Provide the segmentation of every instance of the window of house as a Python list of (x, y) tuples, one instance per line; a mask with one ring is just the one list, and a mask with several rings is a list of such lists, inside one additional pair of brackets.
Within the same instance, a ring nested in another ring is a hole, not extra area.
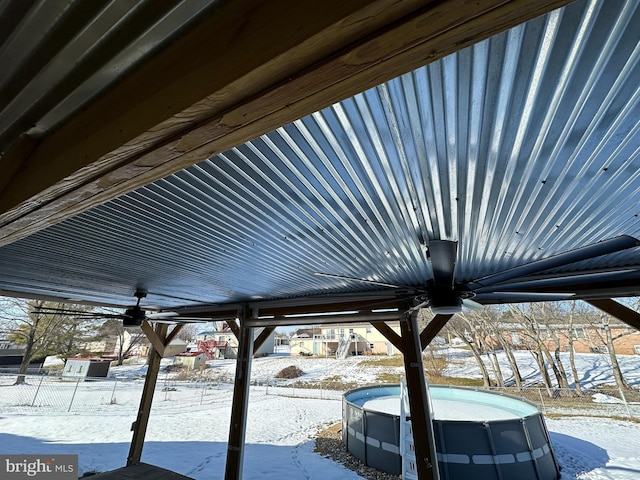
[(371, 327), (367, 327), (366, 329), (366, 333), (368, 334), (372, 333), (372, 329)]
[(587, 338), (586, 332), (584, 328), (580, 327), (578, 327), (572, 329), (572, 337), (575, 339), (583, 339)]
[(544, 329), (540, 329), (539, 334), (540, 338), (543, 339), (549, 339), (553, 338), (550, 330), (546, 328), (542, 328)]
[(608, 347), (605, 345), (600, 345), (598, 346), (590, 347), (591, 352), (594, 353), (599, 353), (604, 354), (608, 353)]
[(302, 347), (304, 347), (304, 342), (300, 341), (302, 342), (299, 342), (299, 346)]

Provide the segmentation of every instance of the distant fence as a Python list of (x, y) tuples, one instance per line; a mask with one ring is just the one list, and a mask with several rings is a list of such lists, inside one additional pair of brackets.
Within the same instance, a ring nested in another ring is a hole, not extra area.
[[(140, 379), (98, 378), (82, 378), (36, 375), (26, 375), (23, 383), (15, 384), (18, 374), (0, 374), (0, 413), (20, 413), (31, 412), (36, 413), (59, 412), (103, 412), (128, 410), (135, 412), (139, 406), (144, 380)], [(233, 385), (223, 385), (213, 382), (182, 382), (166, 380), (159, 378), (154, 393), (154, 407), (171, 408), (182, 408), (186, 405), (200, 405), (217, 401), (220, 396), (229, 396)]]
[[(497, 393), (502, 393), (528, 400), (536, 404), (544, 414), (557, 415), (568, 415), (618, 417), (640, 419), (640, 390), (624, 390), (614, 387), (599, 387), (588, 390), (583, 389), (580, 393), (573, 389), (563, 389), (528, 387), (519, 388), (513, 387), (478, 387), (473, 390), (490, 391)], [(343, 391), (319, 389), (308, 390), (298, 386), (267, 385), (265, 393), (269, 394), (302, 398), (333, 399), (338, 399), (342, 397)]]
[(615, 387), (603, 386), (590, 389), (583, 389), (579, 392), (574, 389), (566, 389), (527, 387), (520, 389), (513, 387), (500, 388), (496, 387), (485, 388), (481, 389), (524, 398), (536, 404), (544, 414), (620, 417), (626, 417), (640, 419), (640, 390), (626, 390)]
[[(26, 375), (24, 384), (15, 385), (17, 375), (0, 374), (0, 413), (94, 412), (137, 411), (143, 387), (143, 380), (138, 378), (130, 379), (101, 378), (93, 379), (39, 375)], [(636, 390), (624, 390), (613, 387), (600, 387), (580, 392), (568, 389), (552, 389), (528, 387), (520, 389), (513, 387), (495, 388), (477, 388), (524, 398), (537, 404), (544, 414), (620, 417), (640, 419), (640, 392)], [(154, 408), (183, 408), (222, 402), (230, 404), (233, 387), (231, 383), (172, 380), (168, 377), (158, 379), (154, 395)], [(323, 400), (340, 400), (344, 392), (324, 387), (321, 381), (312, 388), (304, 388), (299, 384), (292, 386), (273, 379), (267, 382), (252, 384), (252, 392), (271, 395)]]

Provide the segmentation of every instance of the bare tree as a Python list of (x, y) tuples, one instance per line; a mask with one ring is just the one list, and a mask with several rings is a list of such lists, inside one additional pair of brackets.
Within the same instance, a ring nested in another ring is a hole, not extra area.
[(491, 385), (489, 374), (486, 366), (482, 358), (483, 348), (483, 342), (477, 330), (468, 317), (458, 314), (449, 321), (445, 328), (455, 337), (459, 338), (468, 347), (477, 363), (480, 370), (483, 381), (483, 385), (487, 387)]
[[(528, 339), (532, 354), (538, 364), (542, 376), (543, 382), (551, 395), (552, 382), (547, 367), (547, 363), (552, 369), (556, 378), (558, 388), (568, 388), (568, 380), (560, 362), (559, 349), (557, 339), (553, 340), (553, 326), (554, 318), (546, 308), (546, 303), (540, 303), (536, 304), (528, 304), (526, 307), (522, 305), (509, 305), (508, 307), (514, 319), (519, 320), (521, 325), (524, 327), (523, 332)], [(545, 340), (552, 340), (556, 345), (556, 355), (551, 355)]]
[(185, 341), (190, 342), (195, 340), (199, 331), (201, 330), (203, 324), (195, 323), (191, 323), (183, 326), (182, 328), (176, 336), (178, 338)]
[(613, 335), (611, 322), (615, 320), (608, 314), (599, 310), (593, 310), (592, 318), (593, 316), (592, 324), (597, 334), (601, 341), (606, 347), (606, 355), (608, 355), (612, 369), (612, 373), (617, 386), (623, 389), (629, 389), (631, 388), (625, 379), (620, 367), (615, 350), (615, 341), (635, 331), (625, 326), (620, 329), (620, 333)]
[[(500, 311), (494, 307), (486, 307), (480, 311), (474, 312), (473, 319), (482, 323), (484, 329), (489, 336), (492, 349), (493, 362), (500, 373), (500, 378), (502, 378), (502, 373), (498, 361), (496, 353), (496, 348), (501, 348), (511, 368), (514, 382), (517, 388), (522, 388), (522, 377), (510, 343), (505, 337), (504, 326), (502, 320)], [(497, 384), (500, 385), (500, 380)]]
[(582, 395), (582, 390), (578, 373), (575, 361), (574, 342), (576, 328), (574, 324), (576, 314), (577, 302), (573, 300), (570, 304), (568, 319), (568, 339), (567, 337), (569, 352), (570, 367), (572, 372), (576, 393)]
[[(65, 309), (71, 307), (66, 304), (55, 302), (47, 302), (40, 300), (27, 300), (16, 298), (4, 298), (0, 303), (0, 321), (3, 327), (3, 331), (9, 340), (25, 348), (21, 364), (18, 371), (19, 375), (16, 380), (16, 384), (23, 383), (30, 364), (34, 359), (43, 358), (48, 355), (57, 355), (63, 358), (75, 355), (81, 352), (81, 345), (86, 337), (88, 320), (77, 320), (62, 312), (58, 313), (38, 313), (41, 308)], [(80, 308), (88, 311), (86, 306), (72, 305), (74, 309)]]
[(117, 360), (117, 365), (122, 365), (125, 359), (140, 345), (146, 341), (146, 335), (138, 328), (130, 328), (124, 327), (122, 321), (114, 319), (110, 319), (103, 323), (99, 330), (99, 335), (95, 339), (113, 339), (114, 348), (114, 354)]

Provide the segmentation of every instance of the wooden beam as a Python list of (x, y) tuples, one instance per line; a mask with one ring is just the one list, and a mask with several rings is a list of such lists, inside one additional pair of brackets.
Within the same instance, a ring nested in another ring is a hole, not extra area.
[(403, 345), (401, 336), (396, 333), (389, 325), (383, 322), (373, 322), (370, 324), (383, 335), (389, 342), (393, 344), (395, 348), (402, 352), (403, 352)]
[[(127, 460), (127, 466), (139, 464), (141, 457), (150, 413), (156, 384), (162, 356), (155, 348), (152, 341), (152, 347), (149, 352), (149, 362), (136, 422), (132, 425), (133, 435), (129, 453)], [(157, 339), (163, 345), (165, 345), (168, 325), (163, 323), (157, 323), (153, 332), (153, 337)], [(143, 322), (143, 325), (151, 326), (147, 322)]]
[(288, 326), (307, 325), (322, 324), (326, 325), (333, 324), (343, 324), (369, 322), (371, 323), (391, 321), (397, 321), (402, 314), (397, 312), (369, 312), (367, 313), (361, 313), (334, 315), (329, 314), (325, 316), (321, 315), (290, 317), (276, 317), (260, 319), (249, 319), (246, 325), (256, 328), (266, 326)]
[(640, 313), (637, 312), (611, 299), (601, 299), (597, 300), (586, 300), (586, 302), (636, 329), (640, 331)]
[(145, 334), (148, 340), (150, 341), (155, 352), (162, 358), (164, 357), (165, 349), (165, 339), (161, 337), (156, 333), (158, 324), (156, 324), (156, 330), (152, 327), (150, 323), (144, 320), (141, 325), (141, 329)]
[(180, 324), (176, 324), (172, 330), (168, 335), (165, 342), (165, 347), (169, 345), (174, 338), (176, 338), (177, 334), (184, 328), (185, 324), (183, 323), (178, 323)]
[(247, 0), (243, 2), (220, 2), (198, 25), (40, 141), (35, 149), (24, 149), (5, 166), (13, 175), (0, 194), (0, 246), (16, 240), (315, 111), (563, 5), (570, 0), (486, 0), (482, 2), (467, 0), (418, 1), (374, 0), (317, 0), (304, 2)]
[(235, 320), (230, 320), (226, 321), (227, 324), (238, 341), (240, 340), (240, 332), (241, 332), (240, 328), (236, 322)]
[[(241, 480), (242, 476), (243, 459), (245, 446), (246, 422), (248, 412), (251, 366), (253, 354), (253, 328), (245, 326), (241, 319), (240, 335), (234, 385), (227, 455), (225, 467), (225, 480)], [(247, 319), (249, 312), (247, 308), (242, 315), (242, 319)]]
[(423, 351), (438, 334), (446, 324), (454, 315), (436, 315), (429, 323), (420, 334), (420, 343)]
[(264, 328), (260, 333), (256, 339), (254, 340), (253, 349), (254, 352), (258, 350), (264, 343), (269, 337), (276, 327), (271, 326), (269, 327), (264, 327)]
[(403, 357), (405, 368), (405, 373), (411, 417), (414, 449), (416, 461), (416, 471), (418, 480), (440, 480), (435, 445), (435, 440), (423, 364), (421, 347), (417, 323), (417, 310), (407, 314), (407, 319), (400, 322), (403, 347)]

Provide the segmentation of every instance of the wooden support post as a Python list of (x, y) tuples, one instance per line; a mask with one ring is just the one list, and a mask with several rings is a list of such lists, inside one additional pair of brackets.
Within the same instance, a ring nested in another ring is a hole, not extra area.
[(253, 351), (256, 352), (264, 343), (269, 337), (276, 327), (270, 326), (268, 327), (264, 327), (264, 329), (263, 329), (255, 340), (253, 346)]
[(595, 307), (616, 318), (634, 328), (640, 330), (640, 313), (637, 312), (611, 299), (601, 299), (597, 300), (585, 300), (590, 304)]
[(226, 322), (229, 327), (234, 335), (239, 342), (240, 340), (240, 329), (235, 321), (236, 320), (230, 320)]
[[(149, 351), (149, 362), (138, 413), (137, 418), (132, 427), (133, 435), (129, 453), (127, 460), (127, 466), (135, 465), (140, 463), (152, 402), (158, 374), (162, 357), (162, 353), (157, 351), (152, 341), (152, 346)], [(154, 337), (159, 341), (163, 352), (165, 345), (168, 325), (163, 323), (157, 323), (154, 330), (147, 322), (142, 323), (148, 327), (145, 331), (150, 329)]]
[(371, 322), (371, 325), (377, 330), (392, 344), (401, 352), (403, 351), (403, 347), (402, 340), (401, 336), (396, 333), (390, 326), (383, 322)]
[(175, 325), (171, 332), (167, 335), (165, 343), (165, 346), (168, 346), (174, 338), (176, 338), (179, 332), (183, 329), (186, 324), (184, 323), (180, 323)]
[(246, 423), (248, 410), (251, 364), (253, 353), (253, 328), (245, 326), (244, 322), (250, 313), (245, 306), (240, 319), (240, 331), (233, 397), (225, 472), (225, 480), (240, 480), (242, 476), (242, 468), (245, 443)]
[(417, 323), (417, 311), (408, 311), (406, 319), (400, 322), (403, 347), (406, 380), (414, 441), (417, 474), (418, 480), (440, 480), (436, 455), (434, 434), (429, 403), (428, 401), (422, 356), (422, 351)]
[(443, 315), (439, 314), (433, 318), (420, 334), (420, 344), (423, 351), (431, 342), (437, 335), (446, 324), (453, 316), (452, 314)]

